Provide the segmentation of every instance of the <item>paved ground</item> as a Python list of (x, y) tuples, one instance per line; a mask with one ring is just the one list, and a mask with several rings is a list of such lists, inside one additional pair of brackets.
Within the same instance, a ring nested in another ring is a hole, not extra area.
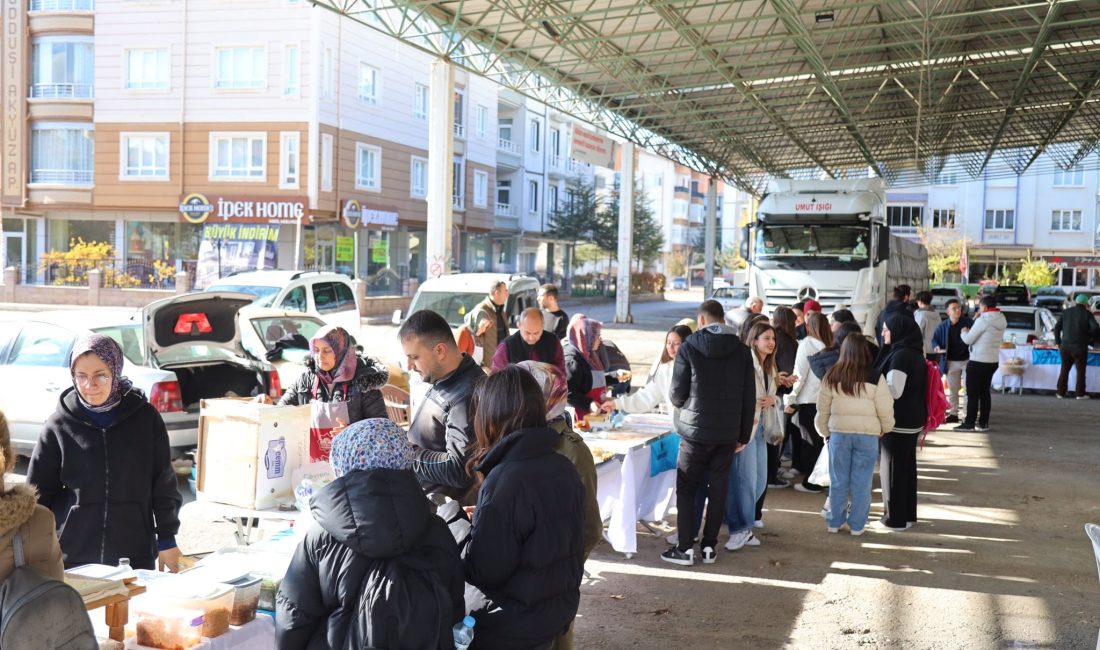
[[(920, 522), (911, 532), (854, 536), (827, 534), (818, 512), (824, 498), (785, 490), (769, 492), (761, 546), (730, 553), (721, 550), (717, 564), (686, 569), (663, 563), (658, 558), (666, 543), (647, 532), (640, 535), (638, 556), (628, 561), (602, 543), (590, 558), (576, 630), (577, 648), (729, 647), (734, 648), (1074, 648), (1094, 648), (1100, 623), (1100, 595), (1095, 562), (1082, 526), (1089, 521), (1100, 522), (1100, 450), (1100, 402), (1055, 401), (1051, 396), (996, 396), (990, 433), (936, 432), (919, 455)], [(616, 341), (641, 374), (660, 350), (663, 332), (679, 318), (691, 314), (700, 297), (697, 292), (670, 293), (668, 302), (636, 305), (634, 325), (611, 325), (612, 306), (566, 305), (571, 314), (580, 310), (607, 323), (608, 338)], [(186, 554), (204, 553), (232, 543), (232, 525), (187, 518), (179, 539)], [(362, 333), (369, 349), (392, 340), (393, 326), (367, 326)]]

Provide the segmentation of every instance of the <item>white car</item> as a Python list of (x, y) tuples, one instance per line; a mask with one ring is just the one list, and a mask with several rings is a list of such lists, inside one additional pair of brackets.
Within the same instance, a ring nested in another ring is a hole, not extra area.
[(0, 386), (0, 407), (10, 423), (16, 453), (29, 456), (44, 424), (56, 408), (60, 394), (73, 384), (67, 361), (77, 335), (91, 331), (110, 336), (121, 345), (125, 358), (123, 372), (163, 416), (172, 448), (182, 450), (196, 446), (200, 399), (230, 396), (250, 397), (264, 392), (276, 398), (282, 394), (279, 376), (272, 364), (247, 352), (242, 342), (239, 310), (253, 301), (251, 295), (194, 293), (154, 302), (138, 312), (94, 310), (73, 310), (33, 314), (23, 320), (0, 323)]
[(1054, 343), (1054, 336), (1053, 332), (1056, 320), (1049, 309), (1029, 306), (1005, 306), (1000, 308), (1007, 321), (1007, 327), (1004, 332), (1003, 341), (1021, 344), (1030, 344), (1038, 342), (1049, 343)]
[[(537, 306), (538, 280), (529, 276), (494, 273), (466, 273), (448, 275), (428, 280), (421, 284), (410, 305), (407, 315), (425, 309), (441, 314), (454, 329), (462, 326), (466, 314), (486, 298), (493, 283), (500, 280), (508, 283), (509, 296), (505, 308), (511, 326), (515, 327), (519, 314), (525, 309)], [(402, 323), (402, 313), (394, 313), (394, 324)]]
[(747, 288), (738, 288), (727, 286), (716, 288), (712, 294), (712, 298), (720, 303), (726, 313), (728, 313), (742, 306), (749, 297)]
[(930, 289), (932, 296), (932, 308), (940, 315), (941, 319), (947, 318), (947, 302), (953, 298), (959, 301), (963, 315), (968, 317), (970, 309), (968, 300), (962, 290), (956, 287), (934, 287)]
[(331, 272), (263, 270), (239, 273), (219, 279), (209, 285), (205, 291), (250, 293), (254, 298), (252, 303), (258, 307), (268, 307), (289, 311), (301, 312), (313, 315), (330, 325), (340, 326), (357, 338), (360, 334), (362, 322), (353, 288), (347, 276)]

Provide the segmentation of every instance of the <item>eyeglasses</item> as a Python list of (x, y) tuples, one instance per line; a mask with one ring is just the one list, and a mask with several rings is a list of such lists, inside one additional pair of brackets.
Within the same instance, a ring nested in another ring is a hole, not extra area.
[(74, 375), (74, 381), (78, 386), (85, 387), (93, 385), (100, 387), (104, 387), (109, 383), (111, 379), (110, 375), (104, 374), (98, 374), (91, 377), (84, 375)]

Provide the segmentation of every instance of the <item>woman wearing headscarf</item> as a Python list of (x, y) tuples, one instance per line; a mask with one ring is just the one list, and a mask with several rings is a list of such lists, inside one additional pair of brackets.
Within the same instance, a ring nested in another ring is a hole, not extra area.
[(881, 520), (881, 525), (890, 530), (905, 530), (917, 522), (917, 468), (916, 453), (919, 434), (923, 431), (927, 419), (926, 398), (927, 372), (924, 353), (924, 338), (910, 311), (900, 309), (889, 312), (885, 317), (881, 334), (884, 341), (874, 368), (884, 376), (891, 395), (894, 399), (894, 429), (881, 437), (880, 471), (885, 513)]
[(277, 596), (277, 647), (281, 650), (313, 648), (454, 648), (451, 627), (462, 619), (465, 608), (463, 567), (457, 544), (443, 520), (435, 516), (411, 467), (414, 454), (405, 432), (388, 419), (368, 419), (349, 425), (334, 439), (330, 459), (336, 479), (316, 493), (310, 503), (315, 523), (297, 548)]
[(588, 318), (583, 314), (575, 314), (570, 321), (568, 329), (568, 341), (564, 347), (564, 352), (568, 389), (568, 403), (574, 407), (578, 418), (583, 418), (590, 413), (592, 402), (601, 403), (605, 387), (618, 383), (621, 375), (617, 372), (608, 372), (609, 363), (606, 352), (602, 347), (602, 323)]
[(122, 374), (124, 359), (120, 345), (105, 335), (89, 334), (78, 337), (70, 354), (70, 369), (74, 386), (62, 392), (56, 411), (46, 422), (31, 457), (26, 481), (38, 489), (38, 502), (54, 513), (66, 568), (91, 563), (117, 565), (119, 558), (129, 558), (133, 568), (152, 569), (164, 567), (177, 572), (180, 553), (174, 540), (179, 528), (178, 512), (181, 502), (171, 461), (169, 439), (161, 416)]
[(4, 415), (0, 412), (0, 584), (14, 571), (16, 566), (13, 543), (17, 533), (21, 535), (26, 565), (36, 570), (44, 576), (58, 580), (63, 579), (64, 566), (56, 531), (54, 517), (50, 510), (39, 504), (32, 486), (18, 483), (9, 488), (4, 479), (8, 473), (15, 470), (16, 456), (10, 440), (10, 431)]

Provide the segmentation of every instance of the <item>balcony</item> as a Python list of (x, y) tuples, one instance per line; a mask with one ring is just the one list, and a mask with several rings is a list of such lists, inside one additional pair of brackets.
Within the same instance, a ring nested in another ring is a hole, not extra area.
[(464, 195), (452, 195), (452, 205), (454, 209), (459, 210), (465, 210), (465, 199)]
[(589, 164), (569, 157), (566, 164), (566, 171), (570, 174), (586, 174), (590, 172), (593, 167)]
[(29, 7), (30, 11), (53, 12), (77, 12), (94, 11), (94, 0), (30, 0)]
[(465, 132), (464, 125), (456, 123), (454, 126), (454, 137), (464, 139), (465, 137)]
[(500, 151), (518, 156), (520, 152), (518, 145), (512, 141), (501, 138), (498, 138), (497, 148)]
[(91, 185), (93, 182), (93, 170), (33, 169), (30, 176), (30, 183), (35, 184), (80, 185)]
[(30, 97), (36, 99), (90, 99), (94, 97), (94, 86), (90, 84), (64, 83), (51, 83), (47, 84), (33, 84), (30, 89)]
[(514, 209), (510, 204), (498, 202), (495, 207), (495, 215), (499, 217), (516, 217)]

